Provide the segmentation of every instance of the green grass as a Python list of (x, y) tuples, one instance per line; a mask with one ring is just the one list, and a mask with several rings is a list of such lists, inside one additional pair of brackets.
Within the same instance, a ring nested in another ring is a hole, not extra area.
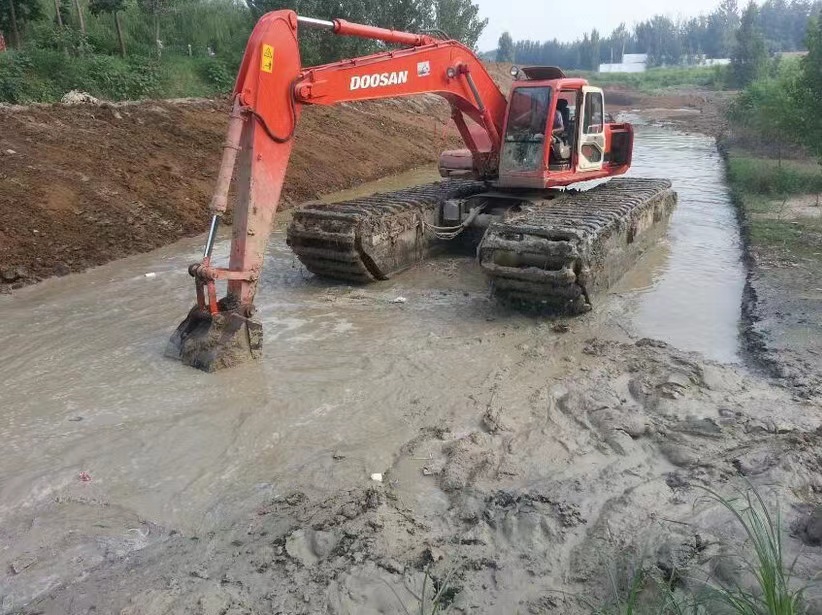
[(792, 197), (803, 195), (819, 195), (822, 191), (822, 167), (813, 160), (777, 160), (753, 156), (742, 150), (732, 150), (727, 159), (728, 179), (735, 200), (740, 207), (747, 222), (747, 236), (752, 246), (770, 251), (780, 259), (803, 259), (822, 260), (822, 217), (797, 217), (782, 220), (782, 210)]
[(383, 581), (393, 593), (401, 607), (405, 615), (444, 615), (449, 612), (455, 591), (450, 585), (451, 579), (457, 569), (453, 566), (442, 580), (438, 580), (430, 574), (429, 570), (425, 569), (421, 590), (417, 591), (406, 584), (405, 588), (417, 600), (417, 605), (411, 609), (406, 606), (394, 588), (384, 580)]
[(686, 87), (692, 87), (716, 89), (724, 89), (726, 81), (726, 72), (725, 67), (683, 67), (669, 68), (653, 68), (641, 73), (605, 73), (578, 71), (569, 71), (573, 76), (581, 76), (598, 85), (621, 85), (647, 93), (658, 92), (669, 88)]
[(806, 587), (796, 587), (793, 577), (793, 569), (795, 562), (788, 564), (785, 560), (781, 514), (778, 506), (772, 512), (760, 493), (750, 485), (747, 491), (735, 499), (728, 499), (711, 490), (707, 490), (711, 498), (723, 505), (730, 512), (744, 529), (751, 552), (740, 557), (745, 567), (756, 580), (758, 592), (735, 586), (711, 586), (711, 594), (714, 602), (728, 609), (735, 615), (801, 615), (805, 613), (803, 602)]
[(745, 194), (780, 196), (822, 192), (822, 167), (813, 161), (777, 160), (770, 158), (760, 158), (732, 152), (728, 161), (728, 179), (733, 189)]
[(794, 256), (799, 258), (814, 259), (818, 260), (822, 259), (822, 219), (815, 218), (798, 221), (790, 221), (767, 219), (753, 219), (750, 224), (750, 238), (752, 243), (778, 251), (784, 257)]
[(160, 59), (136, 56), (125, 59), (110, 55), (92, 54), (66, 57), (62, 52), (50, 49), (31, 49), (22, 51), (10, 51), (0, 55), (0, 102), (22, 104), (36, 102), (57, 102), (68, 90), (79, 89), (105, 100), (122, 100), (146, 98), (205, 97), (229, 91), (233, 81), (233, 75), (222, 61), (205, 57), (193, 58), (169, 54)]
[(798, 586), (793, 576), (794, 562), (786, 563), (781, 515), (778, 507), (770, 508), (760, 493), (749, 483), (748, 489), (731, 500), (710, 489), (705, 489), (711, 499), (720, 504), (730, 513), (744, 531), (746, 539), (745, 548), (737, 553), (738, 559), (755, 580), (756, 588), (750, 588), (737, 585), (720, 585), (687, 577), (698, 589), (695, 593), (687, 594), (678, 585), (676, 578), (683, 579), (687, 571), (678, 571), (674, 579), (664, 580), (655, 566), (642, 564), (636, 567), (627, 588), (620, 590), (612, 572), (611, 581), (615, 598), (612, 603), (604, 607), (590, 609), (597, 615), (801, 615), (806, 613), (804, 599), (807, 586)]

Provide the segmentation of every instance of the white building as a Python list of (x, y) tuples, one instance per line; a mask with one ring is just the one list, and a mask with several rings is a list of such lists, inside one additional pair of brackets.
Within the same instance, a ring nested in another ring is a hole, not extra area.
[(638, 73), (646, 70), (648, 54), (623, 54), (622, 63), (608, 63), (599, 65), (599, 72), (604, 73)]

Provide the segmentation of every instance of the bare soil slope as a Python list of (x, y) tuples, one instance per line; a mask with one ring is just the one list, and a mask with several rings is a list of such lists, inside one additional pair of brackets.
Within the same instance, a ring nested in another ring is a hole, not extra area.
[[(224, 101), (181, 101), (115, 105), (0, 107), (0, 288), (34, 282), (53, 275), (62, 275), (138, 252), (146, 251), (206, 230), (208, 203), (219, 163), (229, 109)], [(435, 97), (422, 97), (412, 100), (340, 106), (332, 109), (307, 108), (301, 119), (284, 192), (284, 206), (434, 160), (454, 132), (445, 127), (448, 106)]]

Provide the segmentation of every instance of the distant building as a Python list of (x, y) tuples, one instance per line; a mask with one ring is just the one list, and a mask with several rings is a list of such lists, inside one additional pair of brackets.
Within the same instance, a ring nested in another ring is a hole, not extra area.
[(729, 65), (732, 61), (728, 58), (708, 58), (704, 55), (697, 54), (689, 62), (694, 65), (705, 66), (722, 66)]
[(789, 58), (798, 57), (800, 58), (808, 55), (808, 51), (806, 50), (804, 51), (780, 51), (775, 53), (776, 56), (780, 56), (784, 58)]
[(647, 65), (648, 54), (623, 54), (622, 63), (608, 63), (599, 65), (599, 72), (604, 73), (634, 73), (645, 72)]

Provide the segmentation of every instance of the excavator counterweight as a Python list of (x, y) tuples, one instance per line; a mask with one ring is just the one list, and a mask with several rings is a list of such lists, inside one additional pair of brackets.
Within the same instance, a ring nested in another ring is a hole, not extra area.
[[(593, 293), (608, 287), (663, 230), (677, 197), (666, 180), (617, 179), (587, 191), (565, 190), (572, 184), (622, 175), (630, 168), (634, 134), (630, 124), (607, 122), (602, 91), (553, 67), (528, 67), (519, 72), (507, 99), (474, 52), (456, 41), (336, 20), (311, 19), (286, 10), (264, 14), (251, 33), (233, 92), (233, 106), (211, 209), (212, 220), (202, 260), (188, 268), (195, 281), (197, 302), (171, 338), (166, 354), (208, 372), (260, 357), (263, 327), (255, 316), (254, 300), (268, 240), (302, 107), (433, 93), (445, 99), (466, 149), (442, 153), (438, 167), (445, 181), (331, 205), (311, 203), (296, 210), (286, 236), (289, 245), (309, 271), (321, 276), (360, 283), (385, 279), (411, 266), (462, 233), (477, 239), (478, 259), (496, 296), (517, 306), (575, 313), (591, 309)], [(400, 46), (367, 56), (313, 67), (301, 67), (297, 35), (300, 27), (322, 29), (337, 35), (369, 38)], [(237, 195), (228, 268), (213, 266), (212, 251), (233, 178)], [(216, 282), (226, 281), (226, 294), (218, 301)]]

